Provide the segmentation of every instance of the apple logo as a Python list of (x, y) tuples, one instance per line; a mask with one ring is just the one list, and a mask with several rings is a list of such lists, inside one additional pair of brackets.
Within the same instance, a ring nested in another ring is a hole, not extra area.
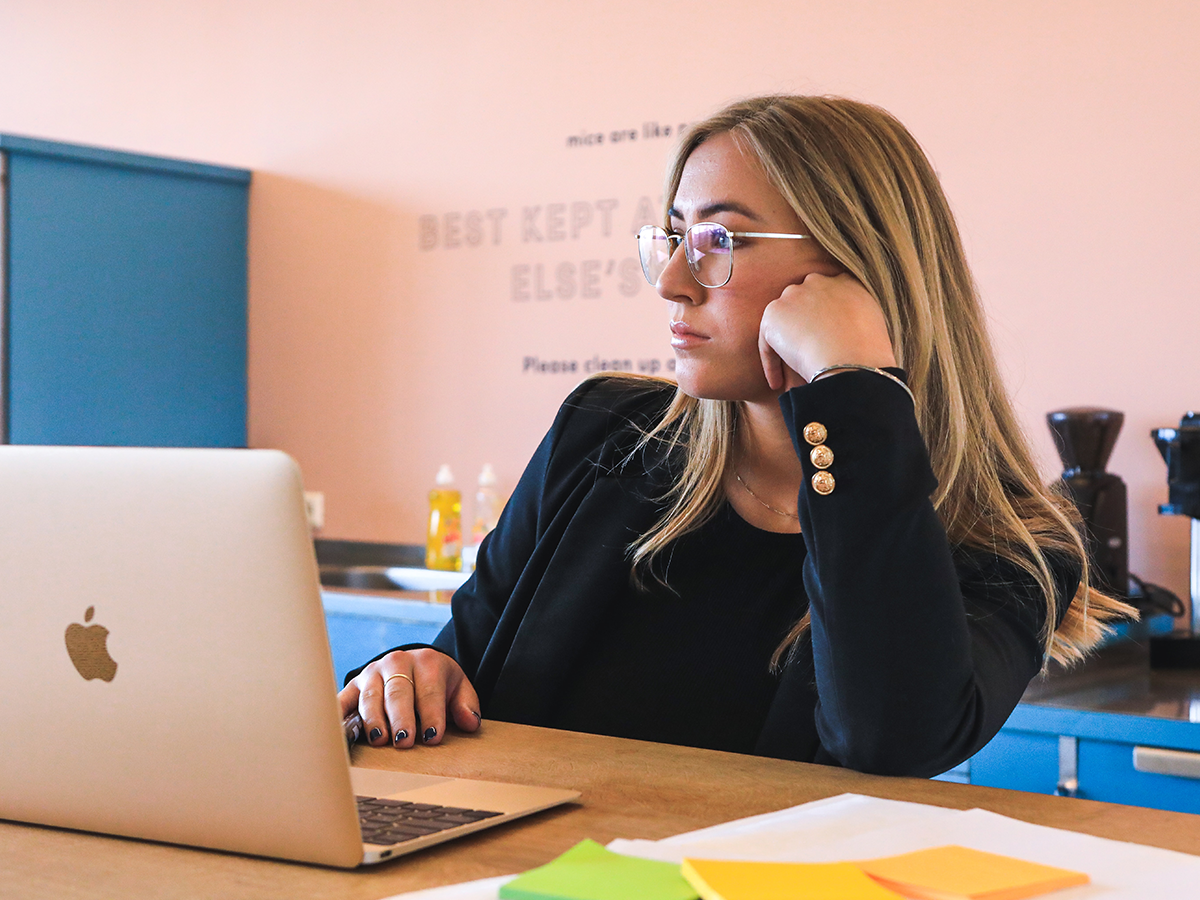
[[(106, 644), (109, 631), (99, 624), (86, 626), (77, 623), (72, 623), (66, 628), (65, 639), (67, 651), (76, 669), (85, 679), (90, 680), (98, 678), (110, 683), (115, 676), (118, 665), (108, 652)], [(89, 606), (85, 614), (85, 622), (90, 622), (94, 614), (94, 606)]]

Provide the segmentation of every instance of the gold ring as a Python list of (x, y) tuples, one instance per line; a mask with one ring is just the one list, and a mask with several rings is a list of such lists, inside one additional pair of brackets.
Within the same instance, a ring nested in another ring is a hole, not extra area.
[(399, 678), (407, 680), (412, 685), (415, 691), (415, 683), (411, 677), (402, 673), (396, 673), (387, 677), (384, 681), (385, 691), (389, 682), (394, 679)]

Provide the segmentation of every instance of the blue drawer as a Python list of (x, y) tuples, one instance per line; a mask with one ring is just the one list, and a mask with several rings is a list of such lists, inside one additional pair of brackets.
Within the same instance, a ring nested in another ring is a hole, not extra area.
[(1079, 788), (1078, 796), (1089, 799), (1191, 813), (1200, 813), (1200, 780), (1195, 778), (1138, 771), (1134, 767), (1134, 744), (1081, 739), (1078, 746)]

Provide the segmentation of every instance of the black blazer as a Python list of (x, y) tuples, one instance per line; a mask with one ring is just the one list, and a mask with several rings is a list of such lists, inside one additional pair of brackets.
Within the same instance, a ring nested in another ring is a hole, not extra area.
[[(908, 395), (898, 385), (870, 372), (847, 372), (789, 391), (779, 399), (807, 478), (798, 501), (805, 548), (803, 584), (793, 588), (807, 597), (813, 627), (784, 667), (754, 750), (760, 755), (836, 764), (867, 772), (928, 776), (951, 768), (977, 751), (999, 730), (1044, 660), (1040, 635), (1046, 607), (1036, 583), (1022, 569), (994, 555), (950, 545), (929, 497), (937, 485)], [(433, 644), (457, 660), (477, 689), (485, 717), (537, 725), (552, 725), (563, 686), (606, 613), (607, 599), (629, 588), (627, 549), (664, 511), (660, 498), (672, 479), (672, 464), (660, 447), (638, 450), (639, 431), (656, 421), (672, 397), (673, 388), (618, 379), (586, 380), (567, 400), (530, 462), (494, 530), (482, 546), (474, 575), (452, 598), (452, 619)], [(810, 422), (824, 426), (835, 488), (823, 496), (812, 487), (813, 466), (803, 431)], [(1071, 562), (1055, 565), (1061, 610), (1076, 593), (1081, 571)]]

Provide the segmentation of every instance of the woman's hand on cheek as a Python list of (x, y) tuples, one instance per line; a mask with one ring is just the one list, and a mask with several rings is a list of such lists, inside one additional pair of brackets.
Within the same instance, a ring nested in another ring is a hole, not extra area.
[(813, 273), (807, 276), (802, 283), (788, 286), (780, 297), (766, 306), (760, 325), (759, 350), (767, 380), (773, 390), (787, 390), (805, 383), (820, 369), (840, 364), (858, 364), (882, 368), (896, 365), (883, 311), (877, 302), (857, 279), (846, 273), (830, 276)]

